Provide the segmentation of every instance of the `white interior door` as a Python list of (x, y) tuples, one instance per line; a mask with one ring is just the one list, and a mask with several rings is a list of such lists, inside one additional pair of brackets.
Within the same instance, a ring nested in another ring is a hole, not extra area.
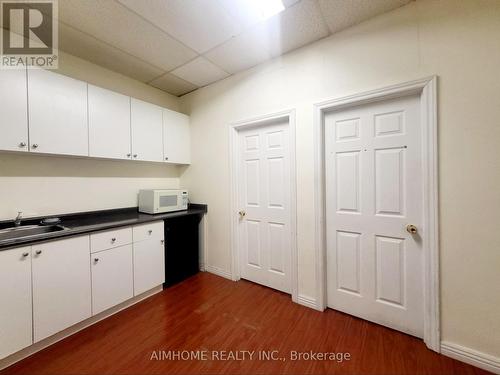
[(287, 293), (291, 293), (291, 261), (290, 168), (289, 131), (288, 120), (281, 120), (272, 124), (239, 131), (239, 166), (238, 181), (239, 185), (238, 196), (240, 211), (239, 225), (238, 229), (240, 269), (241, 277), (249, 280)]
[[(423, 337), (423, 259), (421, 234), (423, 207), (420, 102), (416, 95), (373, 103), (325, 114), (325, 152), (327, 243), (327, 278), (328, 306), (336, 309), (419, 337)], [(407, 230), (407, 225), (415, 225), (419, 232), (411, 235)]]

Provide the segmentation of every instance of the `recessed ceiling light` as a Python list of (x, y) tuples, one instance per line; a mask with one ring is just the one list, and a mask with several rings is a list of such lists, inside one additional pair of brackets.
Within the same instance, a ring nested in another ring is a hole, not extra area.
[(250, 3), (258, 12), (261, 17), (261, 21), (267, 19), (279, 13), (285, 9), (285, 5), (284, 7), (282, 0), (252, 0)]

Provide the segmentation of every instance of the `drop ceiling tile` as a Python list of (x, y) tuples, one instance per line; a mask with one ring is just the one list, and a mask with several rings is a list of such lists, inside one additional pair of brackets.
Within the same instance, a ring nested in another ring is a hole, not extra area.
[(60, 20), (74, 28), (89, 34), (102, 41), (129, 53), (163, 70), (173, 69), (194, 58), (196, 53), (180, 43), (114, 0), (65, 0), (59, 2), (59, 16)]
[(329, 31), (316, 1), (305, 0), (299, 2), (264, 22), (261, 23), (256, 26), (254, 32), (259, 32), (267, 35), (269, 47), (272, 56), (275, 57), (320, 39), (329, 35)]
[(330, 30), (333, 33), (363, 21), (367, 19), (392, 10), (407, 4), (413, 0), (352, 0), (348, 1), (342, 0), (319, 0), (319, 5)]
[(241, 26), (221, 4), (216, 0), (150, 0), (146, 1), (128, 0), (118, 0), (124, 5), (151, 22), (175, 38), (196, 51), (202, 53), (210, 49), (241, 32)]
[(219, 66), (229, 73), (235, 73), (250, 68), (271, 58), (269, 50), (269, 41), (267, 33), (263, 29), (256, 30), (250, 29), (235, 37), (205, 54), (205, 57)]
[(148, 82), (162, 74), (163, 71), (137, 58), (77, 30), (60, 23), (59, 28), (59, 48), (63, 51), (109, 69), (138, 80), (142, 82)]
[(180, 78), (200, 87), (204, 86), (229, 76), (229, 74), (203, 57), (199, 57), (171, 72), (171, 73)]
[(169, 93), (173, 95), (180, 96), (187, 93), (193, 91), (199, 87), (178, 77), (170, 73), (166, 73), (160, 77), (155, 79), (149, 83), (152, 86), (160, 89)]

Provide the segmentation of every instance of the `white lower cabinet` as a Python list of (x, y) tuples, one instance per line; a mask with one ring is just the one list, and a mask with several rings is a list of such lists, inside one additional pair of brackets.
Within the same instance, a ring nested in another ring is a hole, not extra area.
[(32, 332), (32, 305), (31, 282), (31, 247), (28, 246), (0, 252), (0, 359), (4, 358), (32, 344), (33, 343)]
[(91, 280), (89, 260), (90, 254), (89, 236), (82, 236), (32, 246), (33, 309), (34, 342), (37, 342), (90, 317), (91, 313)]
[[(164, 283), (165, 281), (165, 260), (163, 222), (158, 222), (154, 223), (141, 225), (133, 228), (134, 237), (133, 250), (134, 274), (134, 295), (136, 296)], [(149, 237), (146, 240), (143, 233)]]
[(106, 310), (127, 300), (133, 297), (133, 273), (132, 250), (132, 245), (130, 244), (92, 254), (91, 261), (92, 283), (92, 311), (94, 315)]
[(0, 360), (8, 356), (110, 308), (163, 284), (165, 280), (163, 220), (132, 227), (128, 227), (29, 246), (0, 251)]

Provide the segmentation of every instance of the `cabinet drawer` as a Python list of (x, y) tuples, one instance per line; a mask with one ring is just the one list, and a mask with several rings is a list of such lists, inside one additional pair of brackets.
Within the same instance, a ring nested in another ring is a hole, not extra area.
[(117, 247), (132, 243), (132, 227), (127, 227), (122, 229), (111, 230), (90, 235), (91, 253), (99, 252), (100, 251)]
[(164, 239), (164, 224), (162, 220), (158, 222), (148, 223), (147, 224), (139, 225), (133, 227), (133, 242), (137, 242), (149, 239)]

